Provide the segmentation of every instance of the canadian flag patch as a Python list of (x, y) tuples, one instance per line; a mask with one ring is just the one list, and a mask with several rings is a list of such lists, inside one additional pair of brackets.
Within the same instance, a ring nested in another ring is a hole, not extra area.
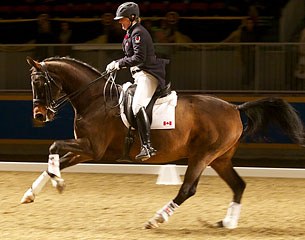
[(141, 40), (140, 36), (136, 36), (135, 39), (135, 43), (140, 43), (140, 38)]
[(172, 121), (163, 121), (163, 126), (169, 126), (167, 125), (171, 126), (172, 125)]
[[(156, 103), (153, 107), (153, 115), (151, 125), (151, 129), (175, 129), (175, 110), (177, 103), (177, 95), (175, 91), (171, 91), (171, 94), (168, 95), (162, 98), (157, 99)], [(124, 108), (123, 101), (121, 101), (123, 98), (124, 93), (132, 83), (128, 82), (123, 84), (123, 90), (120, 95), (120, 108), (121, 114), (120, 114), (123, 122), (128, 129), (130, 125), (124, 112)]]

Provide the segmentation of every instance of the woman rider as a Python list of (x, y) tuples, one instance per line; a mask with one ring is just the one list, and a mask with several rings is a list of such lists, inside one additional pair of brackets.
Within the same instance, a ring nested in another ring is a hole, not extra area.
[(165, 88), (165, 65), (170, 61), (165, 59), (160, 59), (156, 57), (152, 38), (150, 34), (140, 23), (140, 13), (138, 5), (133, 2), (125, 2), (118, 7), (114, 20), (118, 21), (126, 32), (122, 45), (125, 55), (123, 58), (113, 61), (106, 66), (106, 71), (110, 72), (121, 69), (126, 67), (130, 69), (134, 82), (137, 86), (133, 100), (132, 109), (135, 116), (138, 130), (141, 141), (141, 149), (139, 154), (134, 157), (138, 160), (144, 161), (152, 156), (156, 155), (156, 151), (152, 146), (150, 138), (150, 122), (145, 109), (157, 88)]

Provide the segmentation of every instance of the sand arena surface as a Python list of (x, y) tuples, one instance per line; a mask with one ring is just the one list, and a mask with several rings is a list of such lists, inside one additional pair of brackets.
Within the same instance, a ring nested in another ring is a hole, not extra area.
[(224, 217), (228, 205), (233, 197), (231, 191), (219, 177), (202, 176), (196, 195), (185, 202), (166, 223), (162, 225), (157, 229), (147, 230), (143, 229), (144, 223), (153, 216), (155, 212), (176, 196), (180, 186), (172, 186), (156, 185), (157, 175), (88, 174), (78, 173), (62, 173), (67, 185), (66, 191), (61, 195), (48, 183), (33, 203), (20, 205), (20, 200), (25, 192), (41, 173), (19, 172), (0, 172), (0, 227), (0, 240), (10, 240), (45, 239), (49, 240), (66, 239), (95, 239), (105, 240), (110, 239), (139, 240), (145, 239), (171, 239), (175, 240), (196, 239), (222, 240), (259, 239), (305, 239), (305, 179), (244, 178), (248, 184), (243, 198), (241, 215), (238, 229), (231, 230), (213, 228), (212, 225)]

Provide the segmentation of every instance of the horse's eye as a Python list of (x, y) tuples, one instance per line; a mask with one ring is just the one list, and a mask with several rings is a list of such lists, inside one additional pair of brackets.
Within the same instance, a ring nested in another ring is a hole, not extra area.
[(38, 79), (34, 79), (32, 82), (33, 86), (37, 87), (38, 88), (42, 86), (43, 84), (43, 82)]

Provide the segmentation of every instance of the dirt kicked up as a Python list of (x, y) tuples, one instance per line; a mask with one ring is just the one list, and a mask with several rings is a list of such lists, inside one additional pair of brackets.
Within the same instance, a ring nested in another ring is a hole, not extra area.
[(201, 239), (217, 240), (264, 239), (272, 240), (283, 239), (305, 239), (305, 179), (263, 178), (250, 178), (244, 177), (247, 185), (242, 204), (241, 215), (238, 228), (233, 230), (213, 228), (213, 224), (222, 219), (225, 215), (232, 196), (231, 191), (219, 177), (202, 176), (196, 195), (185, 202), (166, 223), (155, 229), (143, 229), (144, 223), (154, 215), (154, 213), (175, 197), (180, 186), (174, 186), (156, 185), (157, 175), (86, 174), (81, 173), (62, 173), (67, 185), (65, 192), (60, 195), (49, 183), (36, 198), (34, 203), (19, 205), (20, 200), (25, 192), (40, 173), (20, 172), (0, 172), (0, 240), (13, 240), (42, 239), (53, 240), (61, 239), (98, 240), (117, 239), (132, 240), (151, 239), (181, 240), (190, 239), (194, 240)]

